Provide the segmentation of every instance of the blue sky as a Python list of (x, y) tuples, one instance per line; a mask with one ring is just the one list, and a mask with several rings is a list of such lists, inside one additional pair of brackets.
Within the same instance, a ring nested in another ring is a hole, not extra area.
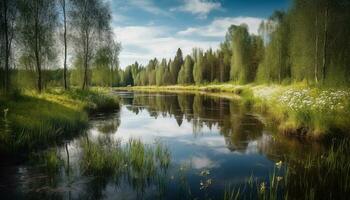
[(275, 9), (288, 9), (291, 0), (109, 0), (111, 4), (112, 16), (112, 28), (118, 41), (122, 42), (122, 51), (120, 55), (120, 65), (122, 68), (137, 61), (142, 64), (146, 64), (151, 59), (155, 57), (159, 58), (170, 58), (174, 57), (177, 48), (181, 48), (184, 54), (190, 53), (194, 47), (206, 49), (211, 48), (216, 49), (223, 40), (227, 29), (232, 24), (237, 24), (246, 23), (249, 27), (250, 33), (257, 33), (258, 26), (262, 20), (267, 18)]

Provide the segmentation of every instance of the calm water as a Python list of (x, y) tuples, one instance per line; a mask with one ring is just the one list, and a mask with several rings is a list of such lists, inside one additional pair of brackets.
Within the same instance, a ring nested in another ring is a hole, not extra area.
[[(59, 154), (65, 164), (59, 172), (53, 176), (48, 175), (43, 166), (34, 164), (29, 161), (24, 163), (8, 162), (9, 158), (5, 158), (0, 167), (0, 194), (7, 199), (19, 199), (24, 198), (41, 199), (154, 199), (158, 198), (171, 199), (197, 198), (202, 199), (221, 199), (225, 190), (229, 186), (240, 185), (246, 182), (252, 175), (259, 180), (266, 180), (275, 168), (275, 163), (290, 157), (301, 159), (310, 153), (318, 151), (322, 148), (316, 144), (304, 144), (298, 141), (274, 135), (274, 125), (258, 115), (250, 112), (235, 101), (196, 94), (149, 93), (139, 92), (117, 92), (122, 104), (121, 109), (118, 113), (100, 114), (90, 120), (91, 125), (87, 133), (80, 136), (71, 141), (67, 141), (65, 146), (58, 147)], [(171, 164), (167, 170), (158, 172), (152, 177), (145, 179), (132, 178), (121, 175), (118, 179), (106, 177), (93, 177), (83, 175), (80, 167), (81, 151), (81, 141), (88, 138), (92, 141), (97, 141), (102, 137), (120, 141), (123, 146), (130, 139), (140, 139), (144, 143), (152, 146), (157, 142), (164, 144), (171, 151)], [(67, 161), (67, 152), (69, 156), (69, 171)], [(282, 169), (277, 173), (283, 173)]]

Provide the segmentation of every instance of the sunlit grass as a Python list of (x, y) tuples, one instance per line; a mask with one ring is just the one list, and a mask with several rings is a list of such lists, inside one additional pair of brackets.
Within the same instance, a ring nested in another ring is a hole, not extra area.
[(338, 134), (338, 135), (345, 134), (350, 130), (350, 118), (348, 117), (350, 113), (350, 91), (345, 89), (312, 88), (296, 86), (280, 87), (275, 86), (272, 90), (269, 87), (253, 88), (252, 89), (256, 97), (256, 108), (259, 108), (268, 113), (277, 121), (279, 122), (279, 128), (281, 132), (288, 134), (305, 136), (315, 138), (321, 138), (326, 136)]
[(102, 110), (110, 110), (112, 111), (120, 107), (117, 100), (104, 94), (95, 92), (76, 90), (73, 89), (69, 91), (57, 90), (52, 90), (42, 94), (38, 94), (30, 91), (26, 91), (22, 94), (6, 97), (0, 97), (0, 119), (2, 123), (0, 125), (0, 132), (1, 152), (14, 153), (21, 152), (25, 152), (44, 146), (58, 142), (65, 137), (76, 135), (87, 127), (88, 119), (87, 112), (94, 112)]

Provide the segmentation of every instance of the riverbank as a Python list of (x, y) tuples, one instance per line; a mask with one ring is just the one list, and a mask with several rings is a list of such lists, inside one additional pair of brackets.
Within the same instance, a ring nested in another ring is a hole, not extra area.
[(88, 91), (73, 89), (66, 91), (59, 89), (53, 89), (41, 94), (31, 91), (23, 91), (22, 93), (14, 94), (8, 97), (0, 96), (0, 108), (1, 112), (0, 119), (2, 122), (0, 126), (0, 140), (1, 144), (0, 153), (20, 153), (57, 143), (66, 138), (73, 137), (86, 128), (88, 124), (88, 115), (95, 112), (119, 109), (119, 104), (116, 99), (108, 95), (106, 90), (99, 89), (95, 89)]
[(285, 86), (277, 85), (245, 85), (223, 84), (212, 84), (208, 85), (195, 85), (183, 86), (179, 85), (169, 86), (141, 86), (118, 88), (118, 90), (132, 90), (156, 92), (196, 92), (215, 93), (217, 97), (224, 93), (223, 97), (232, 94), (240, 96), (242, 105), (246, 107), (262, 114), (277, 124), (279, 132), (289, 135), (314, 139), (322, 139), (326, 137), (345, 136), (350, 130), (350, 90), (346, 88), (324, 88), (310, 87), (302, 84)]

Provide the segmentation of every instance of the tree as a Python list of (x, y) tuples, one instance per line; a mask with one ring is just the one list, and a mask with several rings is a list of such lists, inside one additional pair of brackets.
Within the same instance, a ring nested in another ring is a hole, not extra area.
[(55, 0), (19, 0), (19, 19), (17, 24), (19, 32), (19, 42), (22, 46), (24, 51), (32, 58), (34, 58), (36, 64), (37, 80), (37, 88), (40, 93), (42, 90), (42, 67), (45, 60), (52, 60), (54, 57), (53, 44), (54, 46), (54, 32), (56, 27), (57, 17), (57, 13), (55, 7)]
[(184, 63), (183, 58), (182, 52), (180, 48), (178, 48), (176, 55), (172, 64), (170, 68), (171, 75), (172, 77), (171, 82), (172, 84), (176, 84), (177, 78), (178, 78), (178, 74), (181, 68), (181, 67), (183, 64)]
[(164, 84), (163, 80), (164, 82), (164, 78), (165, 70), (167, 64), (166, 59), (162, 59), (162, 62), (157, 66), (156, 71), (156, 85), (159, 86)]
[(248, 81), (251, 82), (255, 80), (258, 68), (263, 58), (264, 54), (264, 49), (263, 40), (260, 36), (256, 36), (254, 35), (252, 36), (251, 37), (250, 60), (250, 69), (248, 73)]
[(181, 84), (189, 84), (193, 83), (193, 58), (192, 60), (191, 56), (187, 55), (185, 59), (184, 65), (181, 67), (178, 78), (178, 83)]
[[(0, 15), (1, 25), (1, 49), (4, 49), (4, 61), (5, 59), (4, 68), (4, 85), (5, 93), (8, 93), (10, 89), (10, 59), (12, 52), (12, 42), (14, 37), (15, 31), (15, 22), (17, 14), (17, 8), (16, 1), (3, 0), (0, 5), (1, 5), (1, 10), (2, 14)], [(0, 53), (0, 58), (3, 59), (2, 55)]]
[(64, 85), (64, 89), (66, 90), (68, 89), (67, 78), (67, 27), (66, 10), (66, 0), (60, 0), (60, 4), (62, 9), (63, 21), (63, 27), (64, 31), (63, 35), (64, 45), (64, 64), (63, 69), (64, 67), (63, 73)]
[(328, 21), (329, 9), (329, 5), (328, 0), (325, 5), (324, 12), (324, 35), (323, 50), (323, 54), (322, 71), (322, 81), (324, 82), (326, 78), (326, 71), (327, 57), (328, 33)]
[(72, 0), (72, 6), (71, 17), (72, 25), (75, 29), (75, 38), (76, 44), (75, 44), (77, 56), (83, 57), (83, 61), (84, 71), (82, 89), (86, 89), (89, 85), (88, 76), (89, 64), (93, 56), (95, 49), (97, 45), (94, 42), (104, 33), (109, 33), (110, 27), (110, 23), (111, 17), (109, 8), (107, 4), (102, 1), (96, 0)]
[[(259, 32), (268, 33), (268, 36), (264, 53), (264, 56), (259, 66), (257, 74), (257, 80), (261, 82), (276, 82), (280, 83), (284, 80), (291, 78), (290, 53), (290, 46), (289, 33), (290, 31), (288, 18), (284, 12), (280, 11), (276, 11), (261, 27), (267, 30), (261, 30)], [(257, 59), (261, 59), (259, 52), (256, 51)], [(261, 46), (261, 41), (255, 41), (259, 43), (256, 47), (260, 49), (260, 44)]]
[(251, 43), (247, 25), (243, 24), (242, 25), (236, 26), (237, 25), (232, 25), (230, 29), (234, 31), (232, 31), (231, 46), (232, 51), (231, 66), (231, 70), (230, 72), (231, 76), (231, 80), (233, 80), (238, 81), (242, 83), (246, 83), (248, 81), (249, 63), (250, 45)]
[(194, 49), (193, 51), (193, 55), (195, 62), (193, 70), (193, 77), (195, 84), (201, 84), (203, 81), (203, 66), (204, 60), (203, 51), (199, 49)]
[(98, 49), (94, 58), (92, 70), (92, 82), (94, 85), (103, 86), (111, 86), (112, 84), (112, 78), (110, 78), (113, 73), (112, 74), (112, 69), (109, 67), (112, 67), (111, 63), (112, 61), (111, 52), (112, 50), (107, 46), (103, 46)]
[(121, 49), (121, 43), (119, 43), (113, 40), (114, 39), (109, 39), (111, 40), (108, 42), (108, 46), (109, 52), (108, 50), (109, 62), (110, 69), (111, 87), (112, 87), (119, 84), (120, 79), (118, 71), (119, 71), (119, 56)]

